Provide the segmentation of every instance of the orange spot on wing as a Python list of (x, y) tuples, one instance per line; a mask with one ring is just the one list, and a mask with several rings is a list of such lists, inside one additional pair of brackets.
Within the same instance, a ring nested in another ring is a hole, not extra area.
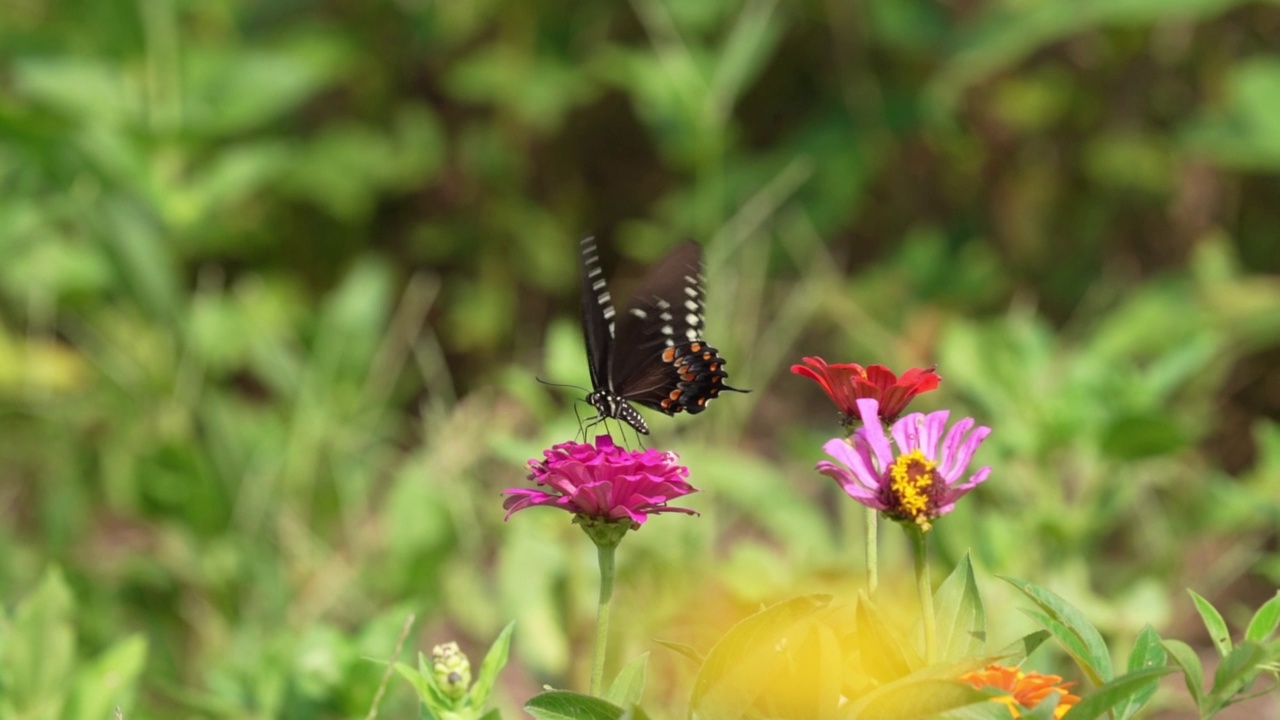
[(691, 344), (690, 348), (691, 352), (696, 353), (700, 351), (702, 347), (700, 343), (694, 342), (696, 343)]
[(682, 393), (682, 390), (678, 389), (674, 389), (669, 395), (670, 401), (674, 401), (678, 400)]
[(673, 362), (675, 355), (675, 347), (669, 347), (664, 350), (662, 357), (663, 361), (668, 363)]
[(706, 400), (707, 398), (703, 397), (699, 397), (701, 398), (698, 398), (697, 403), (700, 407), (705, 406)]
[(709, 361), (711, 360), (713, 356), (710, 352), (708, 352), (703, 354), (703, 359)]

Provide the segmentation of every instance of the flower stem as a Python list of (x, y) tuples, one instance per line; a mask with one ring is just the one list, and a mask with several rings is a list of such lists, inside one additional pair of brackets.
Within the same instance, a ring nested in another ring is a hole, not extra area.
[(603, 679), (607, 642), (610, 605), (615, 572), (615, 552), (617, 544), (598, 544), (597, 548), (601, 579), (596, 629), (595, 654), (590, 683), (590, 694), (600, 698), (603, 693)]
[(878, 585), (878, 511), (871, 508), (866, 508), (866, 535), (865, 542), (867, 585), (868, 596), (873, 596)]
[(936, 657), (936, 627), (927, 554), (927, 533), (916, 526), (908, 531), (912, 539), (917, 587), (921, 609), (925, 640), (925, 656), (927, 664), (932, 664)]

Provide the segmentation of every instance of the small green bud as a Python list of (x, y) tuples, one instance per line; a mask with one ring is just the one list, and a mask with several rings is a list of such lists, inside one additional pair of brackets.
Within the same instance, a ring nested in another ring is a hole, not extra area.
[(461, 651), (456, 642), (448, 642), (434, 647), (432, 651), (433, 669), (435, 679), (438, 686), (447, 697), (456, 700), (465, 696), (471, 683), (471, 669), (468, 658)]

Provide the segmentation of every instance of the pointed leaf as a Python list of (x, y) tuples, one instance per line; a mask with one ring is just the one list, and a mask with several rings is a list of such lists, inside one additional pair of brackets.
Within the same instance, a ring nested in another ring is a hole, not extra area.
[(1232, 646), (1229, 631), (1225, 622), (1218, 610), (1204, 598), (1192, 590), (1188, 589), (1196, 608), (1202, 619), (1219, 656), (1225, 658), (1231, 650)]
[(986, 643), (985, 614), (973, 571), (969, 553), (966, 552), (958, 565), (939, 587), (934, 596), (937, 646), (940, 659), (945, 662), (954, 661), (980, 654)]
[(1198, 708), (1203, 708), (1204, 693), (1203, 686), (1204, 680), (1202, 667), (1198, 656), (1194, 650), (1184, 642), (1174, 639), (1163, 639), (1162, 644), (1168, 652), (1175, 664), (1182, 671), (1187, 688)]
[(1032, 653), (1052, 635), (1046, 630), (1038, 630), (1016, 640), (1003, 648), (994, 657), (1002, 661), (1008, 660), (1015, 664), (1019, 663)]
[(1175, 671), (1173, 667), (1164, 666), (1145, 668), (1126, 673), (1097, 688), (1085, 697), (1066, 714), (1066, 720), (1093, 720), (1119, 706), (1127, 704), (1132, 698), (1141, 693), (1153, 693), (1160, 677)]
[(114, 707), (126, 706), (145, 664), (147, 649), (146, 639), (141, 635), (133, 635), (115, 644), (81, 671), (76, 683), (74, 711), (72, 716), (81, 720), (95, 720), (108, 717)]
[(1251, 619), (1245, 634), (1245, 639), (1258, 642), (1264, 642), (1280, 625), (1280, 591), (1275, 596), (1261, 606)]
[(75, 607), (71, 591), (59, 569), (51, 568), (45, 572), (40, 584), (17, 607), (3, 637), (4, 653), (0, 658), (0, 677), (4, 678), (4, 702), (21, 717), (61, 717), (66, 699), (65, 689), (71, 685), (74, 665), (76, 636), (73, 620)]
[(695, 680), (688, 711), (702, 718), (740, 718), (770, 682), (778, 677), (778, 664), (787, 661), (787, 657), (778, 652), (778, 648), (798, 648), (813, 628), (813, 617), (830, 603), (830, 595), (807, 595), (777, 603), (737, 623), (713, 646)]
[(469, 693), (472, 708), (481, 709), (488, 700), (500, 672), (507, 662), (511, 638), (515, 623), (513, 620), (505, 626), (489, 649)]
[(393, 668), (413, 686), (419, 698), (420, 702), (437, 715), (452, 709), (452, 704), (442, 694), (434, 682), (434, 678), (430, 671), (423, 673), (404, 663), (397, 662)]
[(1214, 684), (1209, 696), (1208, 705), (1211, 710), (1226, 706), (1231, 697), (1240, 692), (1251, 683), (1260, 670), (1260, 665), (1268, 660), (1268, 652), (1264, 646), (1250, 641), (1245, 641), (1228, 654), (1219, 665), (1214, 676)]
[(856, 611), (857, 633), (855, 640), (861, 655), (863, 668), (878, 681), (884, 683), (905, 677), (923, 666), (924, 662), (917, 651), (897, 629), (884, 621), (878, 609), (864, 597), (860, 598)]
[(614, 680), (605, 696), (606, 700), (625, 708), (638, 704), (642, 697), (645, 684), (647, 661), (650, 653), (645, 652), (625, 665)]
[(641, 708), (637, 705), (633, 705), (628, 708), (618, 720), (650, 720), (649, 715)]
[(1082, 639), (1070, 628), (1056, 619), (1045, 614), (1034, 610), (1023, 609), (1023, 612), (1034, 619), (1049, 630), (1050, 634), (1057, 639), (1063, 648), (1095, 685), (1100, 685), (1105, 683), (1098, 669), (1091, 664), (1091, 651)]
[[(1162, 667), (1166, 664), (1167, 654), (1160, 642), (1160, 638), (1152, 626), (1146, 625), (1140, 633), (1130, 654), (1127, 669), (1131, 672), (1147, 668)], [(1149, 687), (1140, 690), (1132, 695), (1124, 702), (1115, 707), (1114, 714), (1117, 720), (1127, 720), (1133, 716), (1150, 701), (1158, 687), (1158, 682), (1152, 682)]]
[(524, 707), (525, 711), (538, 720), (618, 720), (625, 714), (623, 709), (602, 699), (567, 691), (548, 691), (533, 697)]
[(1081, 666), (1095, 683), (1100, 685), (1113, 678), (1113, 671), (1109, 652), (1103, 639), (1097, 630), (1079, 610), (1054, 593), (1031, 582), (1002, 576), (1006, 580), (1077, 636), (1086, 650), (1084, 658), (1076, 658), (1078, 662), (1084, 661)]
[(656, 643), (676, 652), (692, 661), (700, 667), (705, 661), (705, 656), (700, 653), (696, 648), (686, 644), (671, 641), (659, 640), (655, 640)]
[(884, 692), (877, 692), (874, 699), (849, 716), (851, 720), (915, 720), (919, 718), (930, 718), (941, 713), (971, 705), (985, 699), (985, 695), (981, 691), (953, 679), (924, 679), (895, 685)]

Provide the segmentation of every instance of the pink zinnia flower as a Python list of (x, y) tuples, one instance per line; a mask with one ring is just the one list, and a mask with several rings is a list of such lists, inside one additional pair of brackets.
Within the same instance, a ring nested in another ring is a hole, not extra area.
[(896, 520), (916, 523), (924, 532), (930, 529), (932, 520), (951, 511), (959, 499), (987, 478), (992, 468), (984, 467), (964, 479), (964, 474), (976, 450), (990, 432), (986, 426), (974, 428), (975, 420), (964, 418), (952, 425), (944, 437), (949, 411), (943, 410), (928, 414), (912, 413), (895, 422), (890, 431), (899, 451), (896, 456), (880, 422), (877, 400), (863, 399), (856, 402), (863, 424), (849, 439), (838, 438), (828, 441), (822, 449), (840, 464), (821, 460), (816, 467), (818, 471), (833, 478), (851, 498)]
[(632, 451), (617, 447), (608, 434), (596, 437), (595, 445), (572, 442), (558, 444), (544, 452), (545, 460), (529, 460), (530, 480), (537, 482), (538, 488), (514, 488), (504, 491), (507, 517), (525, 508), (542, 505), (561, 508), (583, 518), (609, 522), (628, 520), (634, 529), (643, 524), (649, 515), (667, 512), (698, 514), (690, 509), (668, 506), (666, 502), (698, 491), (687, 482), (688, 469), (677, 464), (678, 460), (674, 453), (664, 453), (651, 449)]
[(857, 401), (865, 398), (877, 400), (879, 404), (879, 419), (885, 423), (893, 422), (916, 395), (936, 389), (941, 379), (934, 368), (907, 370), (900, 378), (883, 365), (872, 365), (865, 367), (852, 363), (829, 364), (820, 357), (804, 357), (804, 365), (792, 365), (791, 372), (813, 379), (818, 383), (840, 411), (842, 423), (846, 425), (858, 417)]

